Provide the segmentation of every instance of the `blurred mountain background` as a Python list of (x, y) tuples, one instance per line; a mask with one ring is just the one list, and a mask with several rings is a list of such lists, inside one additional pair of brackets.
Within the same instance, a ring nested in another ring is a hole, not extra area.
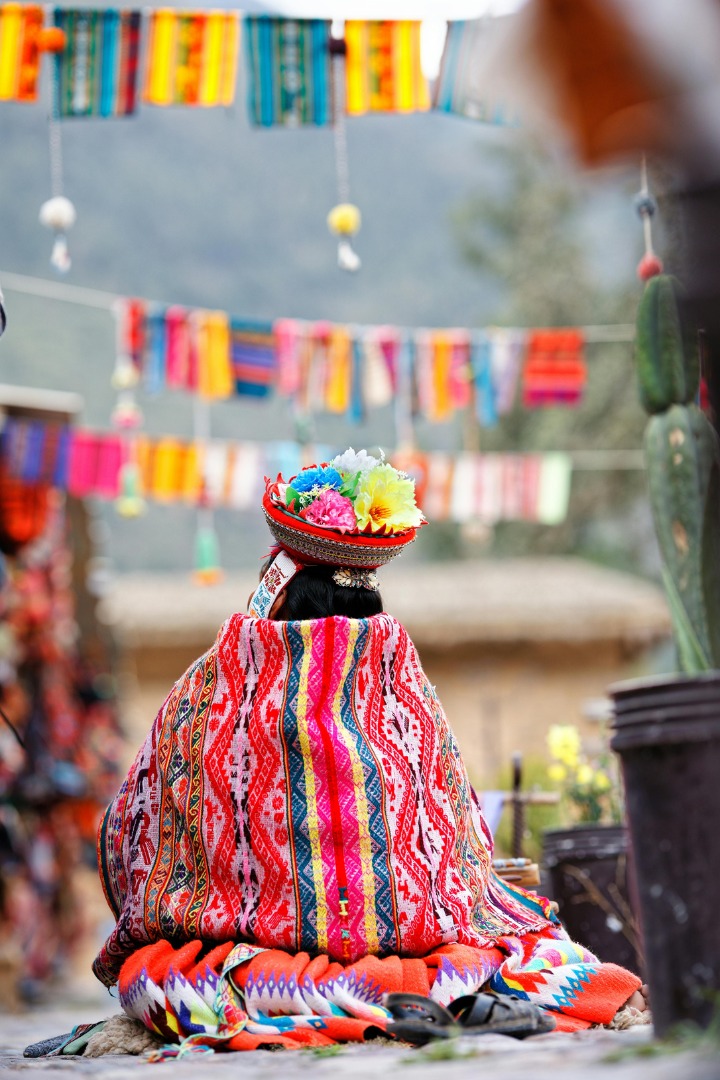
[[(337, 269), (335, 242), (324, 221), (336, 199), (333, 137), (331, 129), (254, 130), (247, 123), (242, 70), (233, 110), (142, 109), (129, 119), (70, 119), (61, 121), (66, 191), (79, 216), (68, 238), (73, 265), (66, 282), (150, 300), (224, 309), (233, 315), (262, 318), (288, 317), (407, 326), (566, 325), (632, 322), (641, 287), (633, 275), (643, 244), (632, 201), (639, 177), (626, 170), (579, 176), (563, 158), (550, 156), (520, 129), (496, 129), (442, 114), (352, 118), (347, 123), (352, 197), (364, 214), (356, 246), (364, 264), (356, 276)], [(412, 558), (535, 552), (574, 553), (645, 573), (654, 573), (654, 550), (641, 472), (576, 472), (568, 522), (560, 528), (508, 524), (491, 532), (440, 525), (426, 530)], [(78, 391), (85, 400), (84, 423), (107, 429), (113, 404), (114, 324), (109, 312), (22, 295), (5, 284), (9, 327), (0, 345), (0, 382)], [(416, 426), (419, 447), (459, 451), (468, 440), (482, 449), (543, 450), (637, 448), (644, 423), (637, 399), (631, 344), (591, 346), (588, 395), (580, 409), (517, 410), (491, 431), (470, 432), (462, 422)], [(38, 223), (38, 210), (50, 193), (46, 108), (2, 103), (0, 110), (0, 285), (3, 271), (50, 278), (51, 237)], [(101, 508), (105, 551), (114, 570), (183, 570), (193, 565), (194, 511), (153, 505), (143, 520), (119, 520), (109, 506)], [(212, 407), (212, 435), (237, 439), (293, 439), (295, 426), (285, 403), (256, 404), (239, 400)], [(217, 513), (223, 563), (228, 568), (256, 565), (268, 539), (260, 515)], [(392, 410), (382, 410), (357, 427), (323, 415), (316, 417), (316, 440), (339, 446), (394, 446)], [(191, 435), (193, 402), (176, 391), (151, 399), (140, 393), (148, 433)]]

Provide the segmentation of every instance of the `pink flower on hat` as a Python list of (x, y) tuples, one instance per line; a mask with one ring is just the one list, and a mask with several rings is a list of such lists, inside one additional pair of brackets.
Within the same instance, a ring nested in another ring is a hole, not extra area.
[(341, 532), (346, 532), (357, 528), (357, 520), (351, 500), (339, 494), (337, 490), (330, 488), (321, 492), (306, 508), (301, 511), (300, 516), (316, 525), (335, 529)]

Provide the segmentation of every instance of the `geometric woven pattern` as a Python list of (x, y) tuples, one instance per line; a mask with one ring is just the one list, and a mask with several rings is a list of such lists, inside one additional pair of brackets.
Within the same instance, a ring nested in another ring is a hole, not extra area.
[(166, 941), (143, 947), (125, 963), (119, 977), (120, 1003), (126, 1012), (172, 1044), (161, 1052), (163, 1057), (186, 1053), (197, 1045), (222, 1050), (249, 1050), (271, 1045), (296, 1048), (362, 1040), (384, 1029), (390, 1015), (382, 1005), (385, 993), (408, 992), (430, 997), (444, 1006), (460, 996), (490, 987), (499, 993), (511, 993), (553, 1012), (557, 1030), (577, 1030), (595, 1023), (608, 1023), (641, 982), (636, 976), (612, 965), (604, 965), (567, 939), (562, 929), (498, 940), (494, 947), (476, 948), (454, 944), (442, 946), (423, 959), (366, 957), (346, 967), (324, 955), (315, 958), (229, 942), (208, 951), (198, 940), (176, 949)]
[(404, 628), (386, 613), (362, 621), (337, 617), (305, 622), (283, 622), (235, 615), (226, 622), (212, 648), (174, 685), (124, 783), (105, 815), (99, 832), (99, 861), (104, 887), (118, 922), (96, 961), (94, 971), (107, 986), (115, 982), (123, 961), (140, 947), (154, 941), (243, 942), (351, 963), (369, 955), (419, 957), (448, 942), (481, 947), (502, 936), (543, 929), (556, 921), (546, 901), (502, 883), (491, 874), (492, 843), (446, 717)]

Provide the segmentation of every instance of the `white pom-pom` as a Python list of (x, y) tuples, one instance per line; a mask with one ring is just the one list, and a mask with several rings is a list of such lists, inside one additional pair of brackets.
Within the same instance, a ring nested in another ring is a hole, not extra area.
[(50, 263), (55, 270), (60, 273), (67, 273), (71, 267), (71, 260), (67, 245), (66, 239), (63, 233), (58, 233), (55, 239), (50, 259)]
[(40, 223), (47, 227), (60, 231), (65, 231), (72, 227), (76, 220), (76, 211), (71, 201), (63, 196), (56, 196), (46, 201), (40, 208), (39, 217)]
[(349, 241), (345, 239), (340, 239), (338, 246), (338, 266), (345, 271), (355, 272), (361, 267), (361, 261), (359, 257), (352, 247)]

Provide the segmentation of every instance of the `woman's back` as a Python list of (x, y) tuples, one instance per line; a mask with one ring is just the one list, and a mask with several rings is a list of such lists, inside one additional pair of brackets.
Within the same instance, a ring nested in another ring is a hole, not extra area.
[(99, 839), (107, 893), (119, 924), (95, 963), (100, 979), (112, 983), (122, 960), (141, 943), (159, 938), (251, 941), (266, 946), (354, 960), (366, 954), (420, 956), (443, 942), (477, 943), (502, 933), (546, 925), (545, 916), (491, 881), (491, 841), (473, 797), (457, 746), (407, 633), (394, 618), (382, 613), (366, 619), (331, 618), (286, 622), (235, 615), (224, 625), (213, 648), (190, 669), (171, 692), (119, 795), (108, 810)]

